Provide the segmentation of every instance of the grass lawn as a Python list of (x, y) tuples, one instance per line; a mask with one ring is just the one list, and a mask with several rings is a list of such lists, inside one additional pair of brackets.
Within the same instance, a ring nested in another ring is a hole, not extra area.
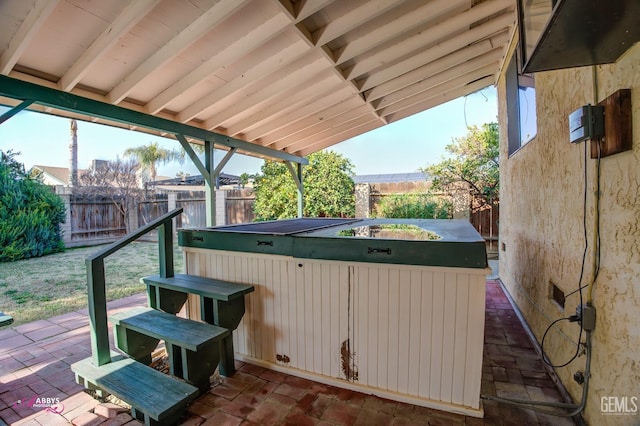
[[(87, 291), (85, 258), (101, 249), (101, 246), (84, 248), (68, 249), (64, 252), (43, 257), (0, 264), (0, 310), (12, 316), (16, 325), (51, 317), (87, 307)], [(107, 290), (107, 300), (113, 300), (145, 291), (145, 286), (139, 282), (140, 277), (158, 273), (158, 244), (153, 242), (134, 242), (105, 259), (105, 270)], [(175, 271), (180, 273), (183, 269), (183, 259), (181, 251), (176, 246), (174, 252)]]

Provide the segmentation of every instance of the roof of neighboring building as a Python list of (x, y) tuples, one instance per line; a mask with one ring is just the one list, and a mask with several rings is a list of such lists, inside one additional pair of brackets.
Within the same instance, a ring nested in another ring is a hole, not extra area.
[[(40, 171), (48, 177), (49, 179), (57, 181), (59, 185), (67, 185), (69, 181), (69, 169), (65, 167), (61, 167), (40, 165), (34, 165), (32, 169), (36, 169)], [(78, 174), (83, 173), (87, 170), (83, 169), (78, 169)]]
[(357, 175), (353, 177), (354, 183), (385, 183), (408, 182), (427, 181), (428, 179), (426, 174), (418, 172), (413, 173), (405, 173), (383, 174)]
[[(154, 182), (150, 182), (151, 185), (160, 186), (203, 186), (205, 182), (202, 175), (195, 175), (193, 176), (180, 177), (174, 178), (158, 179)], [(238, 176), (222, 173), (218, 177), (218, 182), (220, 186), (233, 185), (237, 185), (240, 181), (240, 177)]]

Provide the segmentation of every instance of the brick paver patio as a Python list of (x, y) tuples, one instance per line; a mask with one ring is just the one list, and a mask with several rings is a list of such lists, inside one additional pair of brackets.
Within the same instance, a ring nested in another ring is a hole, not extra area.
[[(238, 362), (239, 371), (231, 378), (215, 378), (210, 391), (191, 404), (182, 425), (368, 425), (574, 425), (571, 419), (550, 416), (492, 401), (484, 401), (485, 418), (478, 419), (387, 400), (314, 382), (251, 365)], [(90, 355), (88, 318), (84, 310), (44, 320), (0, 330), (0, 424), (33, 425), (55, 425), (72, 423), (76, 425), (131, 425), (140, 424), (118, 405), (96, 401), (77, 384), (68, 365)], [(493, 279), (487, 282), (485, 336), (482, 390), (485, 394), (534, 400), (562, 401), (561, 395), (548, 374), (499, 283)], [(133, 306), (145, 305), (146, 297), (142, 294), (109, 303), (109, 313)], [(55, 407), (61, 414), (32, 406), (34, 397), (59, 399), (61, 405)]]

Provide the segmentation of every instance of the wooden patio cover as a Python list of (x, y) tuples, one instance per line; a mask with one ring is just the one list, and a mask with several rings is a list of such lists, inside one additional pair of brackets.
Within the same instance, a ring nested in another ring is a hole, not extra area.
[(173, 137), (180, 134), (197, 143), (213, 133), (227, 137), (228, 147), (257, 156), (285, 159), (298, 158), (495, 83), (516, 19), (515, 0), (2, 0), (0, 6), (0, 103)]

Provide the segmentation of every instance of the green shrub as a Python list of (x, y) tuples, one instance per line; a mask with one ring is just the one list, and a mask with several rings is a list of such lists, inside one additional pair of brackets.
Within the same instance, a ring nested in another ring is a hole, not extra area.
[(386, 218), (445, 219), (451, 218), (452, 205), (450, 201), (442, 197), (437, 197), (426, 194), (394, 194), (383, 197), (381, 201), (377, 207), (375, 216)]
[(60, 224), (65, 221), (65, 209), (62, 200), (52, 191), (37, 179), (28, 175), (24, 170), (23, 165), (15, 160), (16, 153), (9, 151), (5, 153), (0, 150), (0, 262), (12, 261), (22, 259), (41, 256), (64, 250), (64, 245), (60, 228)]

